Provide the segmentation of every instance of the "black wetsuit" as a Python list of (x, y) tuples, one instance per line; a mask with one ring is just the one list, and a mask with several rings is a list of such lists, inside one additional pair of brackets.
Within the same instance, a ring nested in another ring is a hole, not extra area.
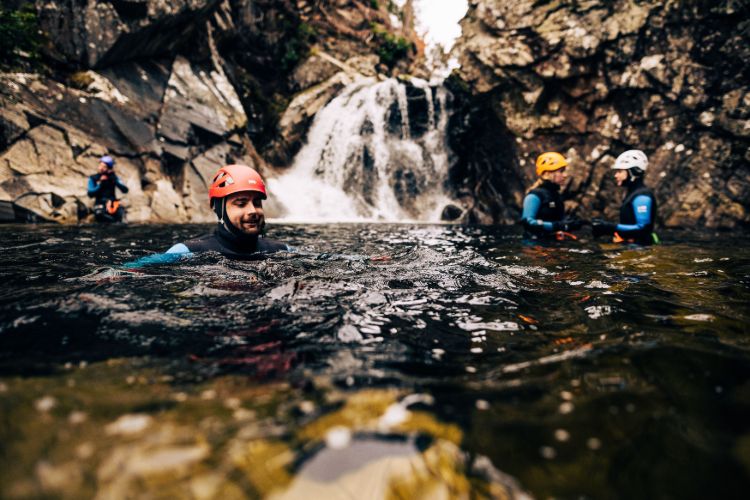
[(532, 195), (536, 196), (539, 200), (539, 206), (535, 213), (534, 212), (536, 205), (534, 202), (530, 211), (527, 208), (528, 205), (525, 200), (525, 208), (522, 220), (525, 230), (525, 237), (539, 238), (540, 237), (554, 237), (556, 230), (553, 225), (544, 223), (552, 223), (562, 221), (565, 217), (564, 203), (560, 191), (560, 185), (545, 179), (540, 186), (529, 191), (527, 198)]
[[(116, 204), (112, 206), (116, 201), (116, 188), (119, 188), (124, 194), (129, 191), (128, 187), (120, 181), (118, 177), (112, 172), (107, 174), (98, 173), (90, 176), (88, 182), (88, 187), (87, 192), (89, 196), (95, 198), (94, 207), (94, 214), (97, 221), (104, 222), (122, 221), (124, 214), (124, 209)], [(101, 178), (106, 174), (106, 179), (102, 181)]]
[(95, 204), (103, 204), (108, 200), (116, 200), (116, 188), (118, 188), (125, 193), (129, 191), (128, 187), (122, 183), (114, 173), (106, 174), (107, 179), (100, 181), (101, 177), (105, 174), (97, 173), (89, 177), (88, 190), (88, 195), (95, 198)]
[[(617, 232), (621, 237), (627, 241), (643, 245), (649, 245), (654, 243), (653, 233), (657, 210), (657, 204), (652, 190), (644, 185), (641, 177), (628, 183), (628, 191), (620, 209), (620, 223), (617, 228)], [(644, 197), (649, 198), (651, 202), (650, 207), (639, 205), (633, 202), (639, 197)], [(646, 215), (648, 221), (645, 225), (641, 221)], [(636, 209), (645, 211), (643, 214), (636, 214)]]
[(262, 258), (262, 255), (282, 251), (290, 251), (288, 245), (272, 239), (254, 236), (238, 236), (231, 233), (221, 226), (213, 232), (214, 233), (190, 240), (183, 243), (191, 253), (195, 253), (209, 251), (215, 251), (234, 259), (253, 259)]

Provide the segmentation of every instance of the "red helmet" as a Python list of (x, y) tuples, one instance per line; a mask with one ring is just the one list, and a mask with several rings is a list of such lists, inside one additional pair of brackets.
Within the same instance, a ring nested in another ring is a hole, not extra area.
[(267, 198), (266, 188), (263, 180), (257, 171), (246, 165), (227, 165), (219, 169), (214, 176), (212, 183), (209, 189), (209, 201), (211, 204), (214, 198), (223, 198), (231, 194), (244, 191), (253, 191), (261, 193), (263, 199)]

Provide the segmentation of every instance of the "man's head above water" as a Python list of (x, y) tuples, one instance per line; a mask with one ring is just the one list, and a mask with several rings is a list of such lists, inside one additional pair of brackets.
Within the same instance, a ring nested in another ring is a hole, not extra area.
[(264, 224), (264, 215), (262, 205), (262, 197), (260, 193), (252, 191), (243, 191), (228, 195), (225, 199), (225, 213), (224, 217), (231, 225), (242, 233), (249, 236), (254, 235), (259, 235), (262, 231)]
[(245, 165), (229, 165), (219, 169), (214, 176), (209, 192), (209, 200), (219, 220), (220, 227), (237, 237), (256, 237), (260, 235), (265, 225), (262, 202), (267, 197), (265, 184), (259, 174), (253, 169)]

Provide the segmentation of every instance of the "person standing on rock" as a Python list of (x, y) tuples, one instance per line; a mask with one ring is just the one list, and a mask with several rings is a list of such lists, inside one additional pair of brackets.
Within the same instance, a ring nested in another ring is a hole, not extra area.
[(584, 222), (579, 219), (566, 217), (563, 201), (559, 190), (567, 178), (566, 171), (568, 163), (562, 154), (555, 152), (545, 152), (536, 159), (536, 172), (538, 179), (528, 191), (523, 203), (523, 211), (521, 221), (525, 229), (525, 237), (534, 239), (547, 238), (554, 238), (562, 241), (567, 237), (576, 238), (568, 232), (578, 230)]
[(124, 215), (124, 209), (120, 204), (116, 197), (116, 188), (119, 188), (124, 194), (129, 191), (128, 187), (122, 183), (114, 171), (115, 160), (110, 156), (106, 155), (100, 158), (98, 168), (98, 173), (91, 175), (88, 180), (88, 186), (87, 193), (89, 197), (95, 198), (94, 209), (95, 219), (99, 222), (122, 222)]
[(618, 224), (599, 219), (592, 220), (592, 229), (594, 237), (603, 236), (611, 236), (614, 243), (633, 243), (641, 245), (649, 245), (660, 242), (654, 230), (656, 216), (657, 204), (652, 190), (644, 185), (644, 175), (648, 167), (648, 159), (645, 153), (639, 150), (629, 150), (618, 156), (612, 168), (615, 170), (615, 179), (618, 186), (627, 188), (627, 193), (620, 209), (620, 220)]

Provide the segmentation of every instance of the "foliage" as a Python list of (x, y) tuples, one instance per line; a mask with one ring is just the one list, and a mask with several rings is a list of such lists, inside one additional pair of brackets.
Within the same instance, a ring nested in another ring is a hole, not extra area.
[(377, 44), (377, 52), (381, 62), (391, 68), (400, 60), (406, 57), (414, 47), (412, 42), (401, 36), (397, 36), (389, 32), (380, 24), (374, 23), (371, 25)]
[(284, 47), (284, 52), (281, 58), (281, 68), (283, 72), (289, 72), (302, 60), (310, 53), (310, 45), (314, 42), (317, 37), (317, 31), (311, 26), (303, 22), (298, 24), (293, 36), (286, 40)]
[(0, 67), (8, 69), (16, 69), (28, 63), (36, 63), (39, 59), (39, 52), (41, 44), (36, 14), (31, 4), (26, 4), (21, 9), (15, 10), (0, 6)]
[(372, 9), (378, 10), (379, 8), (379, 4), (378, 0), (370, 0), (370, 5)]

